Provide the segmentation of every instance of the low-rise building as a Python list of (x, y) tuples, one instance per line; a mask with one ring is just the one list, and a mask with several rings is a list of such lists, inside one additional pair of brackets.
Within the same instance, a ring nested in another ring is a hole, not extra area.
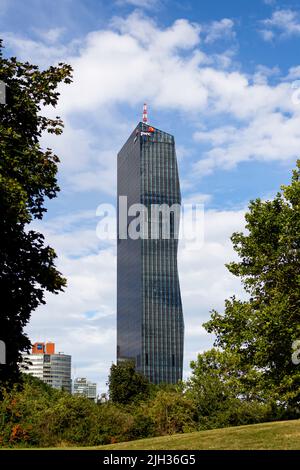
[(81, 395), (86, 397), (96, 402), (97, 400), (97, 384), (91, 382), (86, 379), (88, 378), (76, 378), (74, 381), (73, 394)]
[(21, 367), (22, 372), (29, 374), (41, 380), (45, 383), (56, 389), (64, 390), (71, 393), (72, 389), (71, 372), (71, 356), (61, 353), (55, 353), (55, 343), (46, 343), (38, 342), (33, 345), (31, 354), (23, 354), (23, 361)]

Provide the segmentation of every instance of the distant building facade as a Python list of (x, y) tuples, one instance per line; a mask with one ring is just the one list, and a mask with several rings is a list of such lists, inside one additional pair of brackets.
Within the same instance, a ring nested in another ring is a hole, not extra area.
[(81, 395), (86, 397), (96, 402), (97, 400), (97, 384), (89, 381), (88, 382), (87, 378), (77, 378), (74, 380), (73, 389), (73, 394), (76, 395)]
[(31, 354), (23, 354), (23, 361), (21, 367), (22, 372), (29, 374), (41, 380), (53, 388), (68, 391), (70, 394), (72, 390), (71, 371), (71, 356), (61, 353), (55, 353), (55, 343), (46, 343), (38, 342), (33, 345)]

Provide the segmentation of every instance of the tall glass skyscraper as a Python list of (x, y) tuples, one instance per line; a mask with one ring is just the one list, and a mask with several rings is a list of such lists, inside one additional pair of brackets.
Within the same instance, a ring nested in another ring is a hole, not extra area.
[[(170, 236), (163, 235), (163, 220), (161, 216), (157, 219), (158, 238), (153, 236), (155, 221), (151, 214), (151, 207), (166, 204), (170, 207), (175, 204), (180, 208), (181, 198), (175, 149), (174, 136), (140, 122), (118, 154), (118, 214), (117, 273), (117, 362), (131, 358), (135, 363), (137, 370), (147, 376), (152, 383), (175, 383), (182, 378), (183, 359), (184, 325), (177, 265), (178, 231), (175, 214), (170, 211)], [(133, 204), (143, 204), (148, 215), (148, 224), (138, 228), (144, 233), (144, 237), (129, 237), (128, 232), (135, 217)], [(121, 221), (124, 217), (124, 209), (132, 215), (128, 217), (124, 235), (124, 225)], [(126, 196), (128, 204), (120, 203), (120, 196)]]

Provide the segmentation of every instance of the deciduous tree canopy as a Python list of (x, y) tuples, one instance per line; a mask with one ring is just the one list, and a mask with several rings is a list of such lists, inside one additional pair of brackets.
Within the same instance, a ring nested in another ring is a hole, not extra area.
[(235, 354), (239, 358), (235, 365), (244, 385), (248, 382), (248, 392), (255, 390), (255, 394), (259, 393), (262, 399), (271, 397), (277, 402), (294, 407), (300, 404), (300, 366), (292, 362), (293, 342), (300, 339), (300, 159), (293, 173), (291, 184), (283, 187), (273, 200), (269, 201), (256, 200), (251, 202), (246, 217), (246, 233), (234, 233), (232, 237), (233, 245), (241, 260), (233, 262), (228, 265), (228, 271), (241, 278), (250, 300), (240, 301), (234, 297), (226, 301), (224, 314), (213, 311), (211, 320), (205, 324), (207, 331), (216, 335), (215, 345), (227, 353)]
[(21, 353), (29, 348), (30, 342), (23, 329), (28, 322), (32, 311), (39, 305), (44, 303), (44, 290), (54, 293), (61, 291), (67, 282), (54, 266), (56, 255), (53, 249), (46, 244), (42, 234), (30, 229), (29, 223), (35, 218), (41, 219), (46, 210), (44, 204), (46, 198), (53, 199), (59, 190), (56, 177), (59, 158), (49, 149), (43, 149), (39, 143), (43, 132), (61, 134), (63, 125), (59, 117), (50, 119), (42, 115), (43, 107), (47, 105), (56, 106), (59, 96), (57, 86), (62, 82), (67, 84), (71, 82), (71, 66), (62, 63), (41, 72), (37, 66), (18, 61), (15, 57), (7, 59), (3, 57), (3, 48), (0, 40), (0, 79), (6, 84), (7, 90), (6, 104), (0, 104), (0, 278), (1, 300), (0, 323), (0, 339), (6, 343), (6, 365), (0, 365), (0, 381), (15, 381), (19, 377), (17, 364), (21, 357)]

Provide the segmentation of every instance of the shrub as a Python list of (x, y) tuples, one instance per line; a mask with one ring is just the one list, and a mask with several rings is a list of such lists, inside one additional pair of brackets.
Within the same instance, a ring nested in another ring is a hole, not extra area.
[(157, 435), (161, 435), (185, 432), (188, 432), (196, 429), (196, 424), (195, 420), (196, 416), (196, 407), (194, 401), (188, 398), (182, 392), (160, 390), (155, 397), (155, 398), (145, 405), (144, 406), (144, 411), (147, 416), (151, 418), (155, 426), (155, 431)]

